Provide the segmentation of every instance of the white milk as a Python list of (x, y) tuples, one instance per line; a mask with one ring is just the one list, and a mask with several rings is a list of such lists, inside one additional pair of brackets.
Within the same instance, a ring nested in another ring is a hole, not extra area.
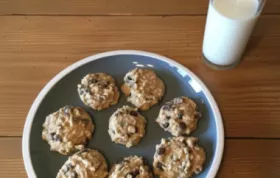
[(223, 66), (237, 63), (241, 58), (245, 48), (258, 17), (259, 0), (215, 0), (212, 2), (210, 2), (208, 12), (205, 32), (204, 36), (203, 49), (203, 54), (208, 60), (214, 64)]

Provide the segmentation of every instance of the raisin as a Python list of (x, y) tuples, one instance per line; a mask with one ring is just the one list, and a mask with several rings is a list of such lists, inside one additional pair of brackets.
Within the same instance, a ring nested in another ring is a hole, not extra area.
[(178, 115), (179, 120), (180, 119), (183, 119), (183, 113), (181, 111)]
[(159, 155), (163, 155), (164, 154), (166, 149), (164, 147), (160, 147), (159, 149), (158, 147), (157, 154)]
[(133, 116), (137, 117), (138, 115), (139, 114), (135, 111), (130, 111), (130, 115)]
[(181, 123), (180, 121), (179, 126), (181, 130), (185, 130), (186, 128), (186, 124), (182, 122)]
[(162, 171), (164, 170), (163, 167), (164, 165), (160, 162), (158, 162), (156, 166), (156, 167)]
[(163, 128), (165, 128), (169, 127), (169, 123), (167, 122), (162, 124)]

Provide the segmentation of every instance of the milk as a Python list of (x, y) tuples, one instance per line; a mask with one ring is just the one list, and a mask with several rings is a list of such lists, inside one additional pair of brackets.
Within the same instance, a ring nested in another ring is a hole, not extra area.
[(260, 1), (258, 0), (212, 0), (209, 5), (206, 25), (203, 44), (203, 52), (204, 56), (210, 63), (222, 66), (226, 66), (238, 63), (241, 58), (245, 48), (256, 22), (259, 15)]

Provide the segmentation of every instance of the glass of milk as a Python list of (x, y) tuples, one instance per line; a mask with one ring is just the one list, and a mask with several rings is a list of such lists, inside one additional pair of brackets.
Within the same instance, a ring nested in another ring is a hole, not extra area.
[(234, 67), (238, 64), (241, 59), (256, 22), (262, 10), (266, 0), (210, 0), (205, 30), (203, 44), (203, 58), (208, 65), (216, 69), (229, 69)]

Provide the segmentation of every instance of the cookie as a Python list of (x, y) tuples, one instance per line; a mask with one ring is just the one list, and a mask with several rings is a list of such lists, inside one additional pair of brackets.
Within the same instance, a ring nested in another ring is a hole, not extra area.
[(152, 178), (153, 176), (148, 166), (142, 157), (134, 156), (130, 156), (125, 158), (124, 159), (121, 163), (116, 164), (111, 168), (109, 178), (148, 178)]
[(89, 140), (91, 140), (94, 129), (94, 125), (90, 117), (85, 110), (79, 107), (66, 106), (47, 116), (45, 121), (43, 125), (42, 138), (49, 143), (51, 150), (56, 151), (64, 155), (66, 155), (74, 151), (78, 150), (82, 150), (88, 144)]
[(145, 129), (146, 121), (145, 119), (136, 109), (129, 106), (123, 106), (113, 113), (109, 120), (109, 128), (108, 132), (113, 142), (125, 145), (128, 148), (138, 144), (142, 137), (144, 137), (145, 133)]
[(181, 96), (183, 97), (177, 97), (163, 105), (160, 110), (159, 114), (156, 120), (156, 121), (164, 130), (169, 132), (174, 136), (187, 135), (189, 134), (196, 129), (198, 120), (203, 117), (201, 113), (197, 111), (197, 104), (193, 101), (187, 97)]
[(104, 178), (108, 176), (108, 170), (107, 164), (102, 154), (97, 151), (98, 150), (89, 149), (85, 149), (69, 157), (68, 159), (59, 171), (56, 178)]
[(109, 107), (112, 105), (118, 104), (117, 103), (120, 95), (118, 89), (114, 80), (112, 77), (104, 73), (92, 73), (94, 74), (89, 74), (84, 77), (81, 81), (81, 84), (78, 84), (78, 93), (80, 97), (84, 104), (90, 107), (95, 110), (101, 110)]
[(127, 101), (133, 104), (133, 105), (141, 110), (147, 110), (151, 107), (159, 102), (163, 96), (165, 91), (165, 86), (162, 80), (158, 78), (155, 72), (151, 70), (147, 69), (139, 68), (135, 68), (126, 74), (124, 78), (124, 83), (121, 88), (122, 88), (123, 93), (127, 96)]
[(200, 147), (197, 143), (198, 139), (194, 137), (185, 137), (179, 136), (181, 137), (175, 137), (168, 139), (162, 139), (160, 144), (156, 146), (156, 152), (154, 155), (154, 160), (153, 164), (154, 170), (154, 174), (159, 176), (161, 178), (169, 178), (178, 177), (187, 178), (191, 177), (194, 173), (197, 174), (201, 172), (203, 168), (204, 163), (206, 159), (206, 155), (204, 149)]

